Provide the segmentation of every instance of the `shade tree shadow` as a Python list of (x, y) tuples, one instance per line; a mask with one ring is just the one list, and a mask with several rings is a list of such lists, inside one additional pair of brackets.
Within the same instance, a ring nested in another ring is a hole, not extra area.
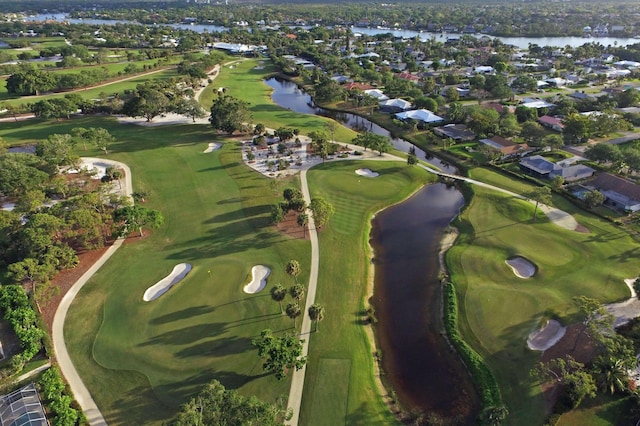
[(171, 345), (175, 345), (176, 346), (189, 344), (207, 337), (219, 336), (225, 331), (227, 323), (204, 323), (196, 325), (180, 328), (163, 333), (151, 338), (145, 342), (139, 344), (138, 346)]
[(175, 321), (187, 319), (196, 316), (202, 315), (213, 312), (215, 309), (213, 306), (202, 305), (190, 307), (185, 309), (160, 316), (151, 320), (150, 323), (156, 325), (174, 322)]

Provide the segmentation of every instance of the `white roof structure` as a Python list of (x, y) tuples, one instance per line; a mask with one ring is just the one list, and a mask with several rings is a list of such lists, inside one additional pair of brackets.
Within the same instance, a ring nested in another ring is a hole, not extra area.
[(364, 93), (369, 96), (371, 96), (379, 100), (380, 101), (384, 101), (389, 99), (389, 97), (383, 93), (380, 89), (367, 89), (369, 90), (364, 90)]
[(0, 425), (7, 426), (49, 426), (36, 389), (33, 383), (30, 384), (11, 393), (4, 396), (0, 396)]
[(630, 61), (626, 60), (622, 60), (622, 61), (615, 62), (613, 65), (620, 67), (627, 68), (636, 68), (640, 67), (640, 62)]
[(418, 109), (420, 110), (415, 110), (403, 112), (395, 114), (396, 117), (401, 120), (411, 119), (421, 121), (427, 123), (432, 123), (441, 122), (445, 120), (432, 112), (428, 110), (424, 109)]
[(523, 103), (520, 105), (529, 108), (539, 109), (540, 108), (550, 108), (555, 106), (556, 105), (540, 99), (527, 98), (523, 99)]
[(233, 53), (245, 53), (253, 51), (258, 49), (258, 46), (235, 43), (217, 42), (212, 44), (212, 47), (216, 49), (229, 51)]
[(378, 104), (382, 107), (386, 107), (397, 108), (404, 110), (407, 110), (413, 107), (411, 103), (407, 101), (402, 99), (397, 98), (395, 99), (390, 99), (383, 101), (382, 101)]
[(480, 73), (485, 74), (489, 74), (494, 72), (494, 68), (490, 66), (479, 66), (474, 69), (474, 71), (475, 73), (480, 74)]

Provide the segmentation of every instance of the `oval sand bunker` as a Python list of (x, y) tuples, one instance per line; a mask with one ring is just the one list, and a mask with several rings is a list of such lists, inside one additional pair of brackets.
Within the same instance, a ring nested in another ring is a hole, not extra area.
[(510, 266), (513, 272), (517, 277), (525, 279), (532, 277), (536, 271), (536, 266), (531, 262), (525, 258), (520, 256), (516, 256), (506, 260), (505, 263)]
[(263, 265), (256, 265), (252, 267), (252, 279), (249, 283), (244, 286), (243, 290), (245, 293), (252, 294), (256, 293), (264, 289), (266, 285), (267, 278), (270, 274), (270, 268)]
[(354, 172), (357, 174), (361, 176), (367, 177), (374, 178), (379, 176), (379, 173), (366, 168), (367, 169), (358, 169)]
[(175, 266), (174, 267), (171, 273), (151, 287), (146, 290), (143, 296), (143, 300), (146, 302), (154, 300), (158, 298), (171, 288), (174, 285), (178, 283), (189, 273), (192, 268), (191, 264), (186, 263), (182, 263)]

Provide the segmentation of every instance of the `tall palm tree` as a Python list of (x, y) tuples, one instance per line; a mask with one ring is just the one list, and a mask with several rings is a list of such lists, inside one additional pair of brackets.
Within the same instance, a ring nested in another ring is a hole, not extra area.
[(297, 285), (297, 277), (301, 272), (301, 267), (298, 261), (296, 260), (291, 260), (287, 263), (286, 268), (286, 273), (294, 277), (295, 282)]
[(297, 225), (303, 228), (303, 237), (307, 238), (306, 237), (306, 231), (309, 220), (308, 214), (304, 213), (300, 213), (297, 218)]
[(289, 318), (293, 319), (294, 323), (294, 328), (296, 328), (296, 318), (301, 315), (301, 310), (298, 304), (299, 303), (289, 303), (286, 308), (286, 313)]
[(272, 300), (273, 300), (279, 303), (280, 309), (280, 313), (282, 314), (284, 313), (282, 305), (282, 301), (285, 299), (287, 292), (285, 288), (280, 284), (276, 284), (275, 286), (271, 288), (270, 292)]
[(310, 319), (315, 322), (315, 331), (318, 331), (318, 322), (324, 319), (325, 311), (324, 306), (323, 306), (317, 303), (315, 303), (309, 307), (308, 312)]
[(303, 286), (301, 285), (297, 284), (289, 288), (289, 293), (291, 296), (293, 298), (299, 303), (304, 296), (304, 292), (305, 290)]

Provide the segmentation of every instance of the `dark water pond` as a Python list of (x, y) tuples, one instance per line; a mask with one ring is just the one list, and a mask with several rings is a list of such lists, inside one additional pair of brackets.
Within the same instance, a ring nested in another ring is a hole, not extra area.
[[(435, 184), (424, 187), (408, 200), (380, 212), (373, 221), (371, 239), (375, 252), (375, 282), (374, 303), (379, 321), (376, 330), (386, 378), (404, 406), (414, 411), (434, 413), (443, 418), (454, 419), (456, 424), (474, 424), (480, 405), (479, 400), (465, 367), (442, 335), (442, 314), (441, 287), (438, 279), (440, 242), (445, 229), (458, 212), (464, 201), (460, 192), (443, 184)], [(337, 114), (315, 106), (310, 96), (293, 83), (273, 78), (265, 82), (274, 89), (272, 99), (279, 105), (300, 113), (328, 116), (356, 129), (363, 128), (390, 137), (388, 131), (363, 118), (350, 114)], [(406, 153), (412, 144), (395, 137), (391, 142)], [(433, 164), (447, 171), (455, 171), (436, 159), (431, 159)]]
[[(404, 152), (408, 152), (414, 145), (400, 138), (394, 136), (386, 129), (364, 118), (354, 114), (331, 111), (322, 108), (315, 105), (310, 95), (300, 88), (294, 83), (287, 80), (273, 77), (264, 81), (274, 90), (271, 97), (274, 102), (278, 105), (298, 113), (319, 115), (332, 118), (350, 128), (359, 131), (365, 130), (388, 137), (395, 148)], [(447, 172), (452, 173), (456, 172), (454, 168), (425, 152), (419, 148), (415, 147), (417, 156), (422, 159), (426, 159), (430, 163)]]
[(438, 279), (439, 265), (438, 256), (444, 229), (457, 214), (464, 201), (460, 192), (443, 184), (433, 184), (423, 188), (406, 201), (386, 209), (378, 214), (373, 221), (372, 232), (372, 245), (375, 251), (375, 280), (374, 303), (378, 317), (377, 332), (379, 348), (382, 352), (382, 363), (387, 379), (404, 405), (414, 410), (435, 413), (444, 418), (455, 418), (459, 424), (474, 424), (479, 408), (479, 401), (465, 367), (442, 335), (442, 314), (441, 287)]

